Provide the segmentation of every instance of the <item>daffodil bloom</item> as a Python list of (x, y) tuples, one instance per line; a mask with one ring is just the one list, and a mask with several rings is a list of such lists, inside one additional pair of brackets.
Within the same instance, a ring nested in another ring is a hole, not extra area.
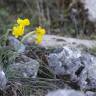
[(29, 19), (25, 18), (24, 20), (19, 18), (18, 17), (17, 22), (18, 24), (23, 26), (27, 26), (31, 24), (30, 23)]
[(17, 20), (17, 25), (13, 26), (12, 31), (12, 35), (13, 35), (17, 38), (20, 36), (24, 35), (24, 29), (26, 25), (27, 27), (30, 23), (29, 19), (25, 19), (23, 20), (19, 18)]
[(12, 30), (12, 35), (14, 35), (17, 39), (20, 35), (21, 37), (24, 33), (24, 27), (19, 25), (20, 26), (14, 26)]
[(37, 27), (35, 31), (37, 35), (44, 35), (46, 32), (46, 30), (40, 26), (38, 27)]
[(35, 31), (36, 37), (36, 43), (39, 44), (42, 42), (43, 38), (44, 34), (45, 36), (46, 30), (40, 26), (38, 27), (37, 27)]
[(43, 38), (43, 36), (39, 35), (36, 37), (36, 43), (39, 44), (42, 42)]

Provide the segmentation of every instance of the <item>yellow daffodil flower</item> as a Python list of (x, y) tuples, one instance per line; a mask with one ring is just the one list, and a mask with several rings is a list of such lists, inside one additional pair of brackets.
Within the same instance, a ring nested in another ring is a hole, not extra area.
[(44, 34), (45, 36), (46, 30), (40, 26), (38, 27), (37, 27), (35, 31), (36, 37), (36, 43), (39, 44), (42, 42), (43, 38)]
[(36, 37), (36, 43), (39, 44), (42, 42), (43, 38), (44, 37), (40, 35)]
[(36, 34), (40, 35), (44, 35), (46, 32), (46, 30), (40, 26), (36, 28), (36, 31), (35, 29)]
[(17, 39), (20, 35), (21, 37), (24, 33), (24, 27), (22, 26), (14, 26), (12, 30), (12, 35), (14, 35)]
[(27, 26), (31, 24), (30, 23), (29, 19), (25, 18), (24, 20), (19, 18), (18, 17), (17, 22), (18, 24), (23, 26)]
[(24, 35), (24, 30), (25, 26), (29, 25), (30, 23), (29, 19), (25, 19), (23, 20), (19, 18), (17, 20), (18, 25), (16, 26), (17, 25), (13, 26), (12, 31), (12, 35), (13, 35), (17, 38), (20, 36)]
[[(29, 19), (25, 18), (26, 19), (22, 19), (18, 18), (17, 21), (17, 25), (13, 26), (12, 31), (12, 35), (13, 35), (17, 38), (23, 35), (24, 35), (24, 29), (26, 25), (27, 27), (30, 23)], [(34, 37), (35, 39), (37, 44), (40, 44), (42, 42), (43, 38), (44, 34), (45, 36), (46, 30), (45, 29), (40, 26), (36, 28), (33, 32), (28, 34), (23, 37), (21, 41), (25, 40), (27, 38), (31, 37), (32, 35), (36, 36)]]

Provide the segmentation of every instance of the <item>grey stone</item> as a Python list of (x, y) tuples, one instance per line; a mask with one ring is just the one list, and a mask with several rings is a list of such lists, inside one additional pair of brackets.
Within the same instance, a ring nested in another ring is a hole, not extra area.
[[(78, 47), (78, 48), (82, 47), (87, 48), (92, 48), (96, 46), (96, 41), (94, 40), (89, 40), (81, 39), (77, 39), (68, 37), (64, 37), (55, 35), (50, 34), (52, 35), (44, 35), (42, 43), (40, 45), (43, 47), (48, 48), (52, 47), (50, 48), (60, 48), (64, 46), (64, 45)], [(27, 41), (34, 41), (30, 39), (30, 40)], [(85, 0), (83, 0), (83, 1), (84, 1)]]
[(85, 67), (85, 69), (81, 72), (79, 80), (79, 84), (81, 88), (86, 89), (96, 88), (96, 64), (92, 64), (92, 65), (87, 66), (89, 67)]
[(87, 91), (85, 95), (86, 96), (96, 96), (96, 93), (91, 91)]
[(25, 50), (25, 45), (22, 43), (17, 39), (14, 37), (10, 36), (8, 37), (9, 43), (9, 45), (13, 47), (15, 50), (16, 51), (19, 53), (23, 53)]
[(85, 96), (83, 92), (72, 90), (63, 89), (59, 89), (59, 90), (51, 92), (50, 92), (45, 96)]
[(7, 80), (4, 72), (0, 67), (0, 88), (1, 90), (5, 89), (7, 82)]
[[(67, 46), (65, 47), (64, 47), (62, 51), (58, 53), (53, 53), (48, 56), (49, 60), (48, 58), (49, 65), (54, 71), (57, 75), (59, 75), (58, 72), (62, 75), (67, 74), (75, 74), (73, 73), (77, 71), (76, 70), (82, 65), (80, 62), (79, 56), (80, 57), (81, 56), (81, 52), (79, 50), (68, 48)], [(58, 69), (59, 67), (59, 71)]]
[[(84, 8), (87, 9), (88, 9), (88, 17), (90, 21), (95, 23), (96, 21), (96, 7), (95, 3), (96, 5), (96, 0), (91, 0), (91, 3), (90, 0), (79, 0), (84, 3)], [(93, 8), (93, 6), (94, 6), (94, 7)]]
[(86, 52), (82, 52), (82, 51), (76, 48), (67, 46), (64, 46), (63, 51), (62, 49), (60, 53), (60, 50), (58, 53), (57, 50), (55, 54), (55, 52), (50, 54), (49, 53), (48, 59), (49, 67), (53, 70), (54, 74), (59, 75), (57, 76), (62, 75), (70, 75), (71, 78), (69, 79), (72, 81), (78, 82), (77, 83), (80, 87), (81, 89), (85, 89), (96, 88), (96, 57)]
[(7, 74), (9, 77), (19, 77), (30, 78), (28, 77), (32, 78), (36, 78), (38, 71), (39, 67), (39, 63), (35, 60), (28, 57), (24, 55), (22, 55), (17, 58), (21, 59), (20, 58), (22, 59), (17, 62), (13, 64), (9, 65), (8, 69)]

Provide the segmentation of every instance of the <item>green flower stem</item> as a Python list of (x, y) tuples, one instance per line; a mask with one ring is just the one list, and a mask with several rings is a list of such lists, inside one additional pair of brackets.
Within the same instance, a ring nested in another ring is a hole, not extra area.
[(22, 43), (26, 40), (31, 37), (35, 34), (35, 31), (33, 31), (27, 34), (22, 37), (21, 42)]

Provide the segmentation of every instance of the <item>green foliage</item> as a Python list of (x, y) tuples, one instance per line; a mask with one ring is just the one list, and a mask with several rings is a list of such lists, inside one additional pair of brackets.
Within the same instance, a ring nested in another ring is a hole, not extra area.
[(46, 55), (48, 55), (52, 50), (53, 49), (48, 49), (48, 50), (44, 48), (34, 44), (30, 46), (29, 45), (26, 49), (29, 51), (25, 52), (28, 57), (32, 58), (37, 60), (40, 64), (38, 75), (40, 78), (43, 78), (50, 79), (48, 78), (53, 79), (55, 78), (55, 75), (54, 75), (52, 70), (49, 68), (47, 59)]
[(11, 49), (5, 47), (1, 47), (0, 45), (0, 64), (5, 70), (6, 71), (8, 65), (11, 64), (12, 64), (13, 61), (15, 57), (14, 56), (13, 51), (11, 51)]
[[(42, 22), (42, 25), (48, 29), (49, 33), (53, 34), (66, 35), (74, 37), (76, 37), (82, 34), (82, 35), (89, 36), (94, 33), (95, 35), (95, 31), (94, 24), (89, 21), (87, 17), (88, 17), (87, 11), (84, 8), (83, 4), (78, 1), (80, 0), (77, 0), (74, 4), (72, 1), (74, 0), (7, 0), (6, 2), (6, 0), (2, 3), (1, 1), (0, 6), (3, 6), (0, 9), (0, 21), (1, 21), (0, 25), (2, 25), (1, 28), (2, 30), (5, 25), (8, 27), (6, 28), (11, 28), (12, 24), (15, 20), (16, 18), (21, 17), (28, 17), (31, 21), (30, 29), (33, 30), (35, 26), (40, 25), (40, 22)], [(76, 12), (75, 13), (73, 12), (72, 14), (72, 10), (75, 9)], [(72, 5), (71, 7), (69, 6)], [(27, 31), (29, 31), (28, 29)], [(57, 30), (58, 29), (60, 30)]]
[(10, 32), (7, 32), (1, 36), (0, 39), (0, 64), (4, 69), (6, 71), (9, 64), (12, 64), (14, 62), (16, 54), (10, 46), (8, 46), (8, 33)]

